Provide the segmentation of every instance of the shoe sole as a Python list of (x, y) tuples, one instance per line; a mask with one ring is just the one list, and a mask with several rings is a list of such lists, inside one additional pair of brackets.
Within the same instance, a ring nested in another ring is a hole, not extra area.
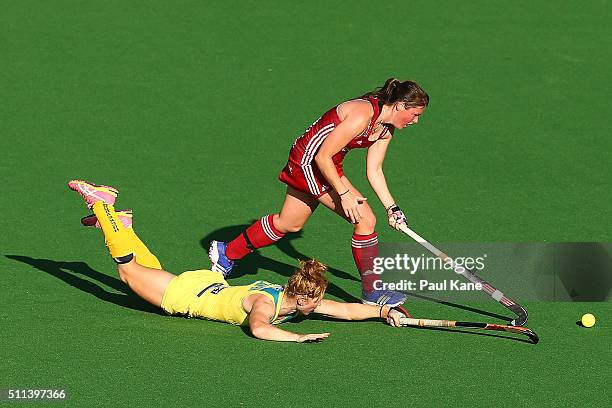
[(212, 265), (210, 270), (217, 272), (221, 272), (217, 270), (216, 271), (215, 266), (219, 258), (219, 254), (218, 252), (217, 245), (218, 241), (214, 240), (213, 240), (210, 245), (208, 252), (208, 256), (210, 261)]
[(211, 271), (221, 273), (225, 278), (231, 274), (231, 270), (228, 272), (218, 264), (219, 257), (219, 253), (217, 247), (218, 241), (213, 240), (210, 245), (208, 252), (209, 259), (211, 263)]
[(89, 209), (94, 205), (89, 202), (88, 198), (92, 196), (92, 194), (88, 194), (78, 187), (79, 184), (84, 184), (89, 186), (94, 189), (104, 189), (108, 191), (99, 190), (99, 192), (103, 194), (108, 194), (113, 198), (112, 203), (111, 201), (103, 198), (93, 196), (98, 199), (97, 201), (103, 201), (109, 205), (113, 205), (117, 197), (119, 192), (116, 188), (109, 186), (103, 185), (99, 185), (84, 180), (76, 179), (68, 181), (68, 188), (80, 194), (85, 200)]

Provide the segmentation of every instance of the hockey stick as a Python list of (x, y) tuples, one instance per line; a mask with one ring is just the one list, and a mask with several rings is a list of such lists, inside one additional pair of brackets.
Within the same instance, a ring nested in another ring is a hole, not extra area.
[(532, 343), (536, 345), (539, 341), (539, 338), (536, 333), (529, 329), (524, 327), (503, 325), (472, 322), (465, 322), (442, 320), (417, 319), (405, 317), (401, 317), (400, 322), (402, 326), (434, 327), (459, 327), (489, 330), (502, 331), (521, 334), (527, 336)]
[(435, 247), (408, 227), (404, 222), (400, 226), (401, 231), (405, 233), (432, 253), (446, 263), (449, 263), (455, 272), (464, 276), (472, 283), (481, 285), (483, 291), (507, 308), (516, 314), (517, 318), (511, 321), (511, 327), (516, 326), (522, 326), (528, 321), (528, 314), (527, 310), (505, 295), (500, 291), (476, 275), (471, 271), (463, 266), (456, 265), (453, 259)]

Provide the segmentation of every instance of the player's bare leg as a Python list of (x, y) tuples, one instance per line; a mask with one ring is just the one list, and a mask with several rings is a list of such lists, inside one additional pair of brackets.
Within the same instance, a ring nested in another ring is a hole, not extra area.
[(294, 232), (299, 232), (315, 210), (319, 204), (318, 200), (311, 195), (297, 190), (288, 185), (284, 202), (279, 214), (274, 215), (273, 219), (274, 227), (283, 233)]
[(234, 261), (240, 259), (257, 249), (270, 245), (283, 238), (286, 233), (299, 231), (318, 205), (318, 201), (310, 195), (288, 186), (283, 206), (279, 214), (270, 214), (263, 217), (250, 226), (242, 233), (228, 243), (217, 241), (212, 241), (209, 250), (209, 258), (212, 264), (211, 270), (221, 272), (226, 278), (232, 272)]
[[(378, 238), (375, 230), (376, 218), (371, 208), (368, 203), (364, 201), (360, 205), (359, 212), (361, 215), (359, 222), (353, 224), (354, 231), (351, 242), (352, 251), (355, 263), (362, 280), (362, 302), (369, 304), (386, 304), (392, 306), (397, 306), (405, 302), (406, 295), (400, 292), (384, 290), (375, 290), (376, 282), (380, 279), (379, 275), (373, 274), (373, 259), (378, 256)], [(337, 191), (333, 191), (320, 197), (318, 201), (335, 212), (341, 217), (349, 222), (352, 222), (346, 216), (341, 204), (341, 199)], [(344, 175), (340, 178), (344, 184), (352, 194), (359, 197), (363, 196)]]
[(151, 268), (146, 267), (138, 264), (134, 257), (130, 262), (117, 265), (120, 278), (124, 282), (140, 297), (152, 304), (156, 306), (161, 307), (163, 295), (166, 288), (175, 275), (164, 270)]

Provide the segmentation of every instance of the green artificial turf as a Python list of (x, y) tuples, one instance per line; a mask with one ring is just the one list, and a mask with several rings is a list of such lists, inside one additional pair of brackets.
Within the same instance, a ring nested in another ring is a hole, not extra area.
[[(450, 333), (442, 330), (393, 329), (378, 322), (352, 323), (311, 319), (285, 328), (302, 332), (332, 331), (332, 336), (321, 344), (297, 345), (258, 341), (231, 325), (163, 316), (134, 297), (119, 281), (98, 232), (81, 228), (78, 219), (87, 214), (79, 198), (65, 187), (71, 177), (117, 186), (121, 192), (116, 207), (135, 210), (135, 229), (167, 268), (175, 273), (209, 266), (204, 248), (212, 238), (229, 239), (253, 220), (280, 208), (285, 188), (276, 179), (294, 139), (329, 107), (381, 85), (389, 76), (417, 80), (431, 95), (431, 103), (418, 125), (395, 135), (384, 166), (390, 188), (415, 229), (434, 242), (610, 242), (612, 223), (609, 154), (612, 148), (608, 125), (612, 48), (609, 1), (425, 2), (218, 2), (98, 1), (4, 1), (0, 18), (0, 104), (2, 233), (0, 237), (0, 304), (1, 312), (0, 387), (61, 387), (67, 389), (71, 406), (450, 406), (531, 406), (606, 405), (610, 398), (606, 385), (609, 369), (610, 303), (530, 302), (530, 325), (542, 338), (537, 346), (489, 334)], [(301, 233), (244, 260), (231, 284), (263, 279), (283, 283), (300, 257), (315, 257), (330, 265), (330, 297), (349, 301), (359, 296), (359, 284), (349, 247), (351, 228), (328, 211), (319, 210)], [(364, 192), (378, 217), (381, 243), (405, 239), (385, 226), (384, 212), (364, 178), (364, 151), (353, 151), (345, 162), (346, 175)], [(481, 315), (420, 300), (410, 304), (415, 314), (434, 318), (483, 319)], [(574, 323), (588, 310), (600, 318), (594, 329), (584, 329)], [(484, 301), (470, 306), (503, 314), (501, 306)]]

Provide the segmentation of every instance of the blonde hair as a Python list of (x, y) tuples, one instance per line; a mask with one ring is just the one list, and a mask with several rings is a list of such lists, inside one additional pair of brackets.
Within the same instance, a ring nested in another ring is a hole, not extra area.
[(305, 261), (300, 261), (299, 267), (290, 278), (285, 288), (285, 292), (289, 295), (293, 296), (297, 295), (301, 295), (316, 299), (323, 296), (328, 284), (328, 282), (324, 275), (325, 271), (327, 270), (327, 266), (316, 260), (312, 259)]

